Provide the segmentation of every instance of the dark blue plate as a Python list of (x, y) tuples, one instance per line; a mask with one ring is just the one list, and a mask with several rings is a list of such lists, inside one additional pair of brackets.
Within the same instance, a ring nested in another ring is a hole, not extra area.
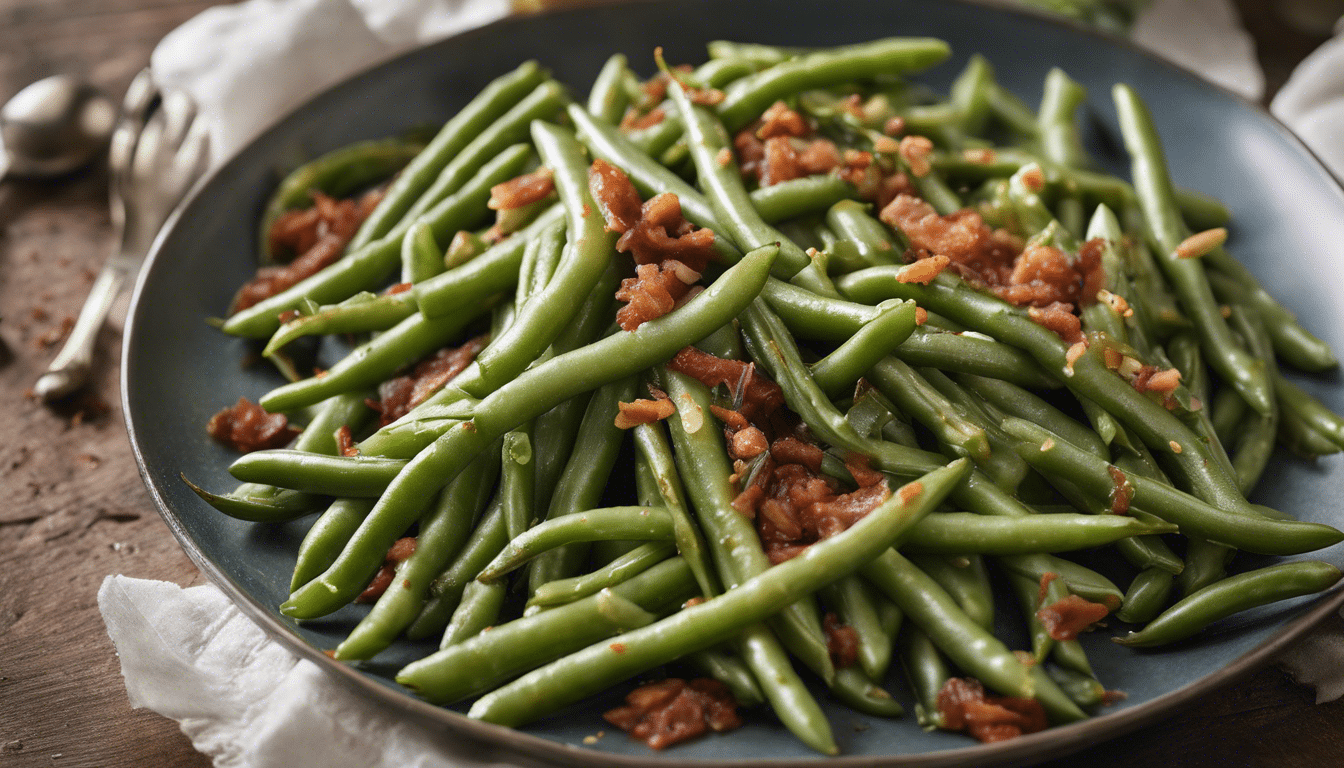
[[(582, 93), (611, 52), (623, 51), (647, 74), (654, 46), (664, 46), (669, 61), (701, 62), (706, 40), (718, 38), (807, 46), (840, 44), (890, 35), (931, 35), (950, 41), (955, 56), (920, 79), (943, 90), (973, 52), (988, 56), (1004, 85), (1034, 105), (1049, 67), (1060, 65), (1090, 90), (1086, 138), (1094, 155), (1122, 174), (1109, 90), (1116, 81), (1132, 84), (1149, 102), (1160, 126), (1177, 183), (1217, 195), (1234, 211), (1233, 249), (1266, 284), (1336, 349), (1344, 349), (1344, 286), (1334, 273), (1344, 261), (1344, 197), (1335, 181), (1287, 130), (1258, 108), (1121, 42), (1028, 14), (997, 8), (934, 0), (725, 0), (721, 2), (681, 1), (626, 4), (503, 21), (403, 56), (353, 78), (318, 97), (273, 127), (207, 180), (161, 238), (136, 290), (125, 342), (123, 385), (127, 424), (142, 472), (163, 517), (197, 565), (251, 617), (293, 651), (390, 707), (504, 747), (580, 764), (655, 765), (694, 760), (757, 766), (818, 759), (769, 717), (755, 717), (741, 730), (655, 753), (617, 733), (585, 746), (582, 738), (608, 728), (597, 715), (620, 698), (618, 691), (517, 731), (484, 724), (420, 702), (390, 681), (398, 667), (429, 649), (403, 642), (360, 669), (335, 663), (320, 652), (336, 645), (362, 609), (355, 608), (300, 626), (279, 614), (298, 542), (310, 521), (270, 527), (231, 520), (206, 506), (177, 478), (183, 472), (208, 489), (232, 488), (226, 469), (234, 456), (208, 439), (203, 427), (210, 415), (242, 394), (254, 399), (280, 382), (263, 367), (243, 368), (248, 346), (207, 326), (256, 267), (255, 231), (262, 207), (280, 174), (304, 158), (353, 142), (445, 120), (491, 79), (532, 56)], [(845, 756), (830, 764), (960, 766), (1042, 758), (1082, 747), (1140, 725), (1262, 663), (1344, 600), (1338, 590), (1323, 598), (1258, 611), (1218, 624), (1199, 639), (1157, 654), (1122, 649), (1097, 632), (1086, 639), (1100, 680), (1130, 697), (1093, 720), (996, 745), (977, 745), (962, 735), (922, 732), (911, 718), (884, 722), (835, 707), (829, 710)], [(1255, 499), (1308, 519), (1344, 526), (1344, 474), (1334, 459), (1308, 463), (1281, 454), (1272, 464)], [(1334, 374), (1303, 382), (1336, 410), (1344, 410), (1344, 389)], [(1344, 565), (1344, 546), (1313, 555)]]

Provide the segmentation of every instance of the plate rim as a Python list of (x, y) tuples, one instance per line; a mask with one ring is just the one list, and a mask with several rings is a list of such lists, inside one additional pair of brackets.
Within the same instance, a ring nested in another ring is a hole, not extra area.
[[(307, 642), (234, 581), (199, 548), (153, 478), (141, 447), (131, 401), (131, 369), (143, 289), (166, 241), (185, 212), (218, 175), (240, 162), (266, 137), (278, 131), (317, 101), (335, 98), (354, 83), (431, 48), (486, 34), (521, 18), (609, 12), (624, 6), (670, 4), (679, 0), (598, 0), (537, 13), (515, 12), (480, 26), (410, 49), (368, 65), (316, 93), (268, 124), (239, 150), (200, 179), (158, 232), (135, 282), (124, 327), (119, 380), (123, 417), (138, 471), (161, 518), (195, 566), (264, 632), (301, 660), (311, 661), (346, 688), (411, 715), (426, 726), (449, 725), (458, 736), (532, 757), (578, 766), (609, 765), (624, 768), (666, 768), (670, 763), (665, 757), (621, 754), (593, 750), (471, 718), (380, 683), (353, 665), (338, 662)], [(1279, 627), (1273, 635), (1218, 670), (1181, 687), (1136, 706), (994, 744), (976, 744), (935, 752), (885, 756), (851, 755), (755, 759), (685, 759), (705, 768), (801, 768), (805, 766), (919, 766), (930, 768), (975, 765), (1016, 765), (1059, 757), (1136, 730), (1203, 696), (1251, 674), (1321, 621), (1344, 606), (1344, 582), (1316, 598), (1310, 609)], [(1133, 42), (1065, 18), (1003, 0), (949, 0), (956, 5), (1030, 19), (1123, 48), (1205, 88), (1211, 88), (1256, 113), (1310, 160), (1309, 167), (1323, 176), (1334, 195), (1344, 202), (1344, 183), (1299, 136), (1261, 104), (1208, 79), (1188, 67)]]

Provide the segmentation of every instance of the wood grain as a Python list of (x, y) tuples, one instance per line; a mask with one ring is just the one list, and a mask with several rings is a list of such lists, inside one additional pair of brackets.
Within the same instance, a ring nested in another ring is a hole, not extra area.
[[(191, 585), (204, 582), (154, 511), (134, 465), (119, 410), (119, 327), (105, 330), (92, 395), (52, 410), (37, 403), (26, 392), (54, 353), (64, 324), (75, 315), (110, 243), (105, 172), (93, 169), (53, 183), (7, 182), (0, 187), (0, 388), (9, 416), (0, 422), (0, 701), (0, 768), (46, 766), (77, 768), (199, 768), (209, 765), (169, 720), (129, 706), (115, 654), (96, 608), (96, 590), (107, 575), (118, 573)], [(1052, 768), (1079, 765), (1110, 767), (1141, 765), (1245, 766), (1334, 765), (1344, 753), (1344, 703), (1314, 706), (1311, 694), (1271, 667), (1201, 701), (1163, 723), (1048, 765)], [(57, 72), (82, 72), (111, 93), (120, 93), (162, 35), (212, 3), (201, 0), (0, 0), (0, 97), (33, 80)], [(1242, 13), (1264, 31), (1262, 54), (1275, 85), (1312, 43), (1278, 29), (1268, 3), (1241, 0)]]

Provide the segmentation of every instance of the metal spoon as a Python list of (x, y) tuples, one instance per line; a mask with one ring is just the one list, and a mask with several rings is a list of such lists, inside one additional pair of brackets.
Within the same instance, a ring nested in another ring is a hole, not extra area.
[(69, 75), (57, 75), (40, 80), (24, 88), (0, 108), (0, 176), (47, 177), (68, 173), (88, 163), (107, 144), (116, 121), (117, 107), (105, 94), (87, 83)]

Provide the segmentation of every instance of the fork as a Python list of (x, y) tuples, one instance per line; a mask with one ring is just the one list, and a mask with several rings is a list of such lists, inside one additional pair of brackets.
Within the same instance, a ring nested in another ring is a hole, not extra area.
[(90, 375), (96, 341), (109, 312), (125, 285), (134, 277), (166, 219), (205, 170), (208, 159), (208, 138), (204, 121), (197, 120), (194, 102), (179, 92), (162, 93), (155, 86), (149, 69), (142, 70), (133, 80), (123, 101), (122, 111), (109, 148), (111, 217), (116, 245), (96, 279), (64, 346), (32, 389), (43, 401), (52, 402), (75, 392), (86, 383)]

